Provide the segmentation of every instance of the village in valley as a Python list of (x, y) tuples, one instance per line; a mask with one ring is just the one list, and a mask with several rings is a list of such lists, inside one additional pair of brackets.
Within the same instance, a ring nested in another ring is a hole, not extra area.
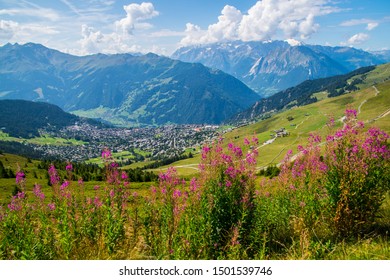
[(41, 145), (25, 143), (44, 157), (47, 158), (53, 157), (71, 161), (82, 161), (100, 156), (103, 149), (108, 148), (114, 153), (127, 151), (134, 154), (136, 161), (143, 161), (145, 156), (154, 159), (159, 159), (170, 158), (176, 155), (180, 155), (188, 149), (195, 149), (217, 137), (220, 133), (218, 126), (210, 125), (169, 125), (156, 128), (98, 128), (89, 124), (82, 123), (67, 127), (57, 132), (41, 131), (41, 134), (49, 135), (52, 137), (58, 137), (66, 139), (73, 139), (77, 140), (78, 145)]

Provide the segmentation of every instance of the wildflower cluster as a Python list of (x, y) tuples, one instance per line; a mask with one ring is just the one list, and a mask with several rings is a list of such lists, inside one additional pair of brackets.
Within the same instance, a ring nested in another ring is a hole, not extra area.
[[(225, 257), (231, 253), (231, 245), (237, 248), (236, 253), (241, 255), (240, 247), (249, 244), (248, 233), (251, 228), (254, 210), (254, 190), (255, 170), (257, 151), (249, 149), (250, 141), (245, 140), (246, 151), (230, 142), (225, 150), (223, 146), (223, 140), (221, 139), (209, 146), (204, 146), (202, 150), (199, 178), (192, 178), (188, 187), (185, 181), (179, 179), (175, 169), (169, 168), (166, 173), (160, 174), (159, 188), (152, 188), (151, 199), (146, 207), (150, 213), (145, 220), (146, 238), (147, 244), (151, 249), (151, 254), (158, 258), (188, 258), (192, 259)], [(258, 140), (254, 136), (253, 143)]]
[(324, 183), (330, 200), (330, 205), (335, 217), (333, 217), (336, 230), (343, 235), (358, 231), (373, 222), (386, 193), (390, 188), (389, 166), (390, 152), (387, 142), (389, 135), (377, 128), (371, 128), (365, 131), (364, 124), (356, 120), (356, 110), (347, 109), (346, 112), (346, 118), (344, 127), (338, 130), (332, 135), (328, 136), (328, 141), (326, 147), (326, 153), (324, 158), (328, 168)]
[[(32, 196), (27, 197), (25, 190), (25, 177), (24, 172), (19, 170), (16, 175), (16, 183), (20, 190), (12, 198), (6, 210), (1, 208), (0, 239), (0, 259), (82, 259), (111, 258), (112, 254), (117, 254), (119, 246), (125, 244), (130, 249), (135, 246), (125, 242), (125, 222), (132, 223), (131, 214), (127, 212), (126, 205), (129, 196), (126, 190), (128, 183), (126, 173), (119, 172), (115, 165), (110, 161), (107, 171), (107, 184), (104, 188), (99, 186), (94, 187), (92, 196), (86, 196), (82, 178), (75, 182), (72, 179), (73, 166), (69, 164), (65, 167), (66, 177), (62, 179), (54, 164), (49, 166), (48, 171), (50, 187), (43, 187), (36, 183), (32, 190)], [(137, 237), (133, 236), (132, 240), (136, 243)], [(107, 159), (108, 150), (103, 157)], [(46, 195), (47, 191), (53, 195)]]

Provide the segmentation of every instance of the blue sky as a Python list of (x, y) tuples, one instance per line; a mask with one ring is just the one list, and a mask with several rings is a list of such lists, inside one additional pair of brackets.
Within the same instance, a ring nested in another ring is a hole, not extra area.
[(351, 46), (366, 50), (375, 50), (390, 49), (390, 1), (386, 0), (367, 1), (357, 0), (265, 0), (259, 1), (251, 0), (153, 0), (149, 1), (73, 0), (58, 0), (18, 1), (0, 0), (0, 45), (10, 42), (24, 43), (29, 42), (40, 43), (52, 48), (79, 55), (96, 53), (147, 52), (169, 55), (178, 47), (196, 44), (205, 44), (232, 40), (253, 41), (281, 40), (300, 41), (309, 44), (317, 44), (335, 46)]

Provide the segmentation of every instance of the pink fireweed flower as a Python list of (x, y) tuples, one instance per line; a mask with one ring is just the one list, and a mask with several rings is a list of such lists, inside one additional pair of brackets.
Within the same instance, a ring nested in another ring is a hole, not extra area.
[(229, 150), (233, 150), (234, 146), (234, 144), (232, 143), (228, 143), (228, 148)]
[(256, 160), (253, 154), (252, 153), (248, 153), (246, 156), (246, 160), (248, 164), (253, 165), (257, 164), (256, 163)]
[(244, 145), (250, 145), (250, 141), (246, 138), (244, 138)]
[(114, 189), (111, 189), (109, 193), (109, 194), (112, 199), (115, 195), (115, 193)]
[(345, 133), (345, 131), (343, 130), (338, 130), (337, 132), (336, 130), (335, 137), (336, 138), (342, 138)]
[(47, 205), (50, 211), (54, 211), (56, 208), (56, 207), (55, 203), (50, 203)]
[(124, 180), (128, 179), (128, 176), (126, 172), (124, 171), (122, 171), (121, 176), (122, 179)]
[(223, 150), (224, 149), (220, 146), (217, 146), (215, 149), (215, 150), (217, 153), (221, 153)]
[(182, 194), (180, 190), (179, 189), (175, 189), (173, 193), (173, 197), (176, 198), (181, 197)]
[(137, 198), (138, 197), (138, 193), (134, 191), (132, 194), (133, 198)]
[(258, 145), (259, 141), (258, 143), (258, 138), (255, 136), (253, 136), (252, 139), (252, 143), (256, 145)]
[(335, 140), (333, 139), (335, 139), (333, 135), (328, 135), (326, 138), (327, 141), (330, 142)]
[(207, 155), (210, 151), (211, 150), (210, 147), (206, 146), (203, 146), (202, 151), (202, 159), (206, 159), (207, 157)]
[(238, 171), (233, 167), (229, 166), (225, 171), (225, 174), (229, 176), (230, 178), (234, 179), (237, 175)]
[(172, 182), (176, 179), (175, 178), (177, 172), (175, 168), (173, 167), (169, 167), (167, 171), (164, 173), (160, 173), (159, 176), (159, 180), (162, 182)]
[(227, 187), (231, 187), (232, 186), (232, 182), (228, 180), (228, 182), (227, 180), (225, 184), (226, 186)]
[(321, 137), (319, 135), (310, 133), (309, 141), (311, 141), (315, 143), (320, 143), (321, 141)]
[(99, 197), (96, 196), (93, 201), (93, 205), (94, 204), (96, 208), (100, 208), (103, 204)]
[(293, 152), (290, 148), (290, 150), (288, 150), (283, 160), (284, 164), (285, 163), (289, 162), (293, 154)]
[(21, 200), (25, 198), (25, 193), (23, 192), (18, 192), (17, 195), (13, 196), (10, 204), (8, 204), (8, 207), (10, 211), (18, 211), (22, 209), (22, 204)]
[(102, 157), (104, 160), (111, 159), (112, 157), (112, 155), (109, 149), (108, 148), (104, 148), (106, 149), (103, 149), (102, 153)]
[(26, 195), (25, 196), (25, 192), (21, 191), (23, 192), (18, 192), (16, 196), (15, 197), (15, 198), (20, 199), (24, 199)]
[(206, 146), (203, 146), (202, 151), (202, 152), (207, 153), (211, 150), (210, 147)]
[(96, 191), (100, 189), (100, 186), (96, 185), (92, 188)]
[(61, 192), (62, 191), (66, 189), (69, 185), (70, 184), (69, 181), (65, 180), (61, 186), (60, 187)]
[(18, 211), (22, 209), (22, 205), (19, 203), (18, 203), (14, 200), (13, 199), (9, 205), (8, 203), (8, 207), (10, 211)]
[(345, 112), (346, 117), (350, 119), (352, 118), (356, 118), (357, 116), (357, 111), (353, 109), (347, 109)]
[(84, 185), (83, 177), (82, 179), (81, 176), (78, 180), (78, 185), (81, 187), (85, 186)]
[(53, 184), (53, 186), (58, 184), (60, 180), (60, 178), (54, 165), (52, 164), (51, 164), (48, 170), (48, 171), (50, 178), (50, 182), (52, 186)]
[(357, 145), (354, 145), (351, 150), (352, 153), (358, 153), (359, 149)]
[(72, 171), (73, 169), (73, 167), (71, 163), (68, 163), (66, 166), (66, 171)]
[(18, 184), (18, 185), (24, 182), (25, 178), (25, 174), (21, 171), (19, 171), (18, 173), (17, 171), (16, 178), (16, 184)]
[(190, 191), (195, 192), (198, 188), (198, 186), (196, 178), (192, 178), (190, 182)]
[(40, 198), (38, 199), (44, 200), (45, 198), (45, 194), (42, 192), (41, 187), (40, 185), (36, 184), (35, 185), (33, 191), (33, 192), (37, 198)]
[(328, 127), (330, 128), (334, 127), (335, 122), (334, 117), (331, 117), (329, 120), (329, 122), (327, 124)]
[(242, 158), (243, 153), (241, 148), (239, 147), (234, 147), (233, 151), (236, 157), (240, 158), (241, 156)]

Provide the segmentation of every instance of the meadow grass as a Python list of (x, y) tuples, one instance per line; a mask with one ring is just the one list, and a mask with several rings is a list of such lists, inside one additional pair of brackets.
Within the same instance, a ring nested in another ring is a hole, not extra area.
[(58, 137), (54, 137), (47, 135), (42, 135), (39, 137), (35, 137), (27, 139), (8, 136), (10, 135), (1, 131), (0, 132), (0, 140), (3, 141), (12, 141), (22, 143), (29, 143), (39, 145), (51, 145), (62, 146), (79, 145), (83, 145), (87, 143), (85, 142), (80, 140), (72, 139), (66, 139)]

